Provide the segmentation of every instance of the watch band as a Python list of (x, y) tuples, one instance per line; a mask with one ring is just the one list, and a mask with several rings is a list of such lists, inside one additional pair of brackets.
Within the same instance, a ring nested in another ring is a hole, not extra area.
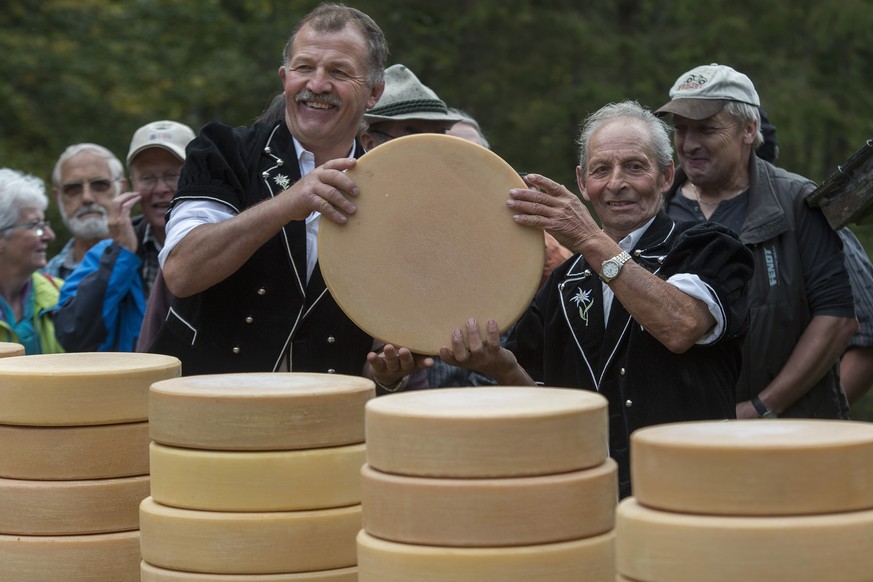
[(765, 418), (776, 417), (775, 413), (770, 410), (760, 399), (756, 394), (750, 400), (753, 406), (758, 414), (759, 418)]

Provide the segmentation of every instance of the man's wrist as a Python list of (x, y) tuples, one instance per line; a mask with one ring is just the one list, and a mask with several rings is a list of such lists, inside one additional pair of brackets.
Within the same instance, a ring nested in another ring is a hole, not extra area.
[(775, 418), (778, 416), (766, 406), (756, 394), (750, 400), (757, 413), (759, 418)]

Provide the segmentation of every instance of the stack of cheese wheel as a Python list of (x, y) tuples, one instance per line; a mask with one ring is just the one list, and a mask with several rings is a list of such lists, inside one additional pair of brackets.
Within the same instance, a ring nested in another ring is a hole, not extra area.
[(361, 526), (360, 468), (365, 461), (364, 406), (375, 394), (375, 384), (364, 378), (330, 374), (279, 373), (242, 373), (185, 377), (153, 384), (150, 396), (151, 496), (140, 505), (142, 582), (256, 582), (354, 582), (357, 578), (355, 537)]
[(742, 581), (793, 582), (859, 582), (873, 580), (873, 424), (848, 421), (781, 419), (777, 421), (702, 421), (655, 426), (636, 431), (632, 436), (632, 475), (635, 496), (622, 501), (617, 510), (616, 539), (617, 571), (627, 580), (643, 582), (731, 582)]
[(389, 395), (370, 401), (366, 406), (367, 463), (362, 469), (363, 530), (358, 535), (359, 582), (445, 582), (612, 581), (614, 577), (614, 515), (617, 497), (616, 464), (607, 457), (607, 400), (589, 391), (551, 388), (493, 387), (432, 390)]
[(138, 506), (149, 493), (148, 472), (148, 393), (151, 383), (175, 377), (180, 374), (180, 362), (175, 358), (153, 354), (79, 353), (11, 357), (0, 359), (0, 547), (0, 580), (23, 582), (52, 580), (118, 582), (139, 580)]
[(23, 345), (17, 343), (7, 342), (0, 342), (0, 358), (9, 357), (20, 356), (25, 355), (25, 350)]

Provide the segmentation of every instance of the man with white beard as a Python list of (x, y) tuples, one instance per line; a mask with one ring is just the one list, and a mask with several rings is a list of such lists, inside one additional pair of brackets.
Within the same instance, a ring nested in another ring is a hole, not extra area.
[(52, 197), (57, 201), (61, 216), (72, 237), (58, 254), (49, 261), (42, 271), (65, 280), (81, 261), (87, 251), (99, 241), (109, 236), (107, 217), (112, 199), (128, 187), (121, 161), (105, 147), (91, 143), (80, 143), (68, 147), (62, 154), (55, 165), (52, 176)]

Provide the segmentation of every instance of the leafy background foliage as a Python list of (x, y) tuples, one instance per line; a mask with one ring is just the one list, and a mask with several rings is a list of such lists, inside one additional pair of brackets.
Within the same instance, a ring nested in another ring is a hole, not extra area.
[[(388, 63), (405, 63), (450, 105), (464, 109), (480, 121), (495, 151), (518, 170), (541, 172), (574, 188), (575, 137), (583, 117), (607, 102), (631, 98), (655, 109), (666, 101), (668, 88), (683, 71), (711, 61), (730, 65), (752, 77), (778, 133), (781, 166), (821, 182), (873, 136), (873, 0), (776, 0), (765, 3), (749, 0), (550, 0), (350, 0), (346, 2), (370, 14), (385, 31), (392, 52)], [(87, 141), (100, 142), (124, 160), (133, 130), (147, 122), (168, 117), (198, 128), (213, 118), (237, 125), (249, 124), (281, 89), (277, 73), (284, 43), (297, 20), (319, 2), (306, 0), (8, 0), (0, 15), (0, 165), (20, 169), (49, 180), (56, 159), (67, 145)], [(853, 227), (868, 250), (873, 247), (871, 226)], [(873, 418), (873, 401), (855, 408), (861, 416)], [(61, 226), (55, 252), (68, 236)], [(61, 225), (54, 204), (48, 217)]]

